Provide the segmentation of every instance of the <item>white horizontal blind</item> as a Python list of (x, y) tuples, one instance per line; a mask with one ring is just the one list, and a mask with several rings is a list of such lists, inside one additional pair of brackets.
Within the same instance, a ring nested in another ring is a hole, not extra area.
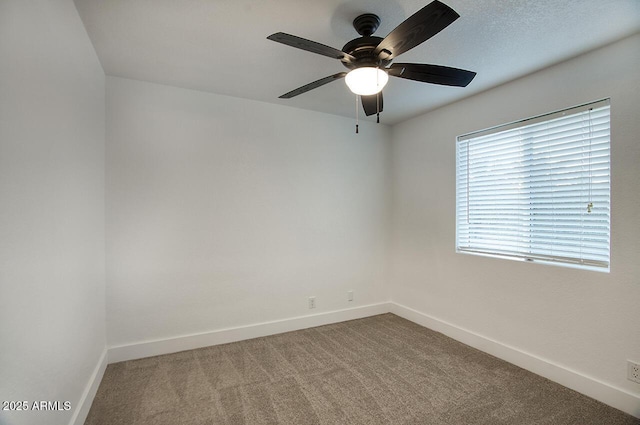
[(602, 101), (459, 137), (457, 141), (457, 173), (456, 250), (460, 252), (495, 255), (522, 259), (561, 262), (608, 269), (610, 252), (610, 109), (608, 99)]

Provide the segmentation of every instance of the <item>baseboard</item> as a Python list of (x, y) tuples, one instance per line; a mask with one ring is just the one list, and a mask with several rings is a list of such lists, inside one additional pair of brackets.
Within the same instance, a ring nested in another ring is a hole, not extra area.
[(83, 425), (88, 414), (107, 366), (108, 362), (107, 355), (108, 353), (106, 347), (102, 353), (98, 362), (80, 399), (75, 409), (69, 424), (72, 425)]
[(108, 352), (109, 363), (112, 363), (171, 353), (209, 346), (228, 343), (292, 331), (387, 313), (391, 310), (388, 302), (310, 315), (231, 328), (196, 334), (186, 335), (167, 339), (148, 341), (126, 345), (109, 347)]
[(390, 312), (418, 324), (446, 335), (456, 340), (537, 374), (557, 383), (600, 401), (619, 410), (640, 418), (640, 397), (616, 387), (521, 350), (499, 342), (410, 308), (396, 303), (390, 302)]

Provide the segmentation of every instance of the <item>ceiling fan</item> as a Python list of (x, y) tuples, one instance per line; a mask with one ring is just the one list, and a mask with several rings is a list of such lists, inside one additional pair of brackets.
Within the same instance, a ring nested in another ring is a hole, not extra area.
[(438, 65), (407, 63), (390, 63), (398, 56), (434, 36), (460, 17), (453, 9), (439, 1), (435, 0), (408, 18), (394, 29), (384, 38), (373, 36), (381, 21), (377, 15), (368, 13), (356, 17), (352, 24), (361, 37), (351, 40), (340, 50), (303, 38), (280, 32), (270, 35), (267, 39), (314, 53), (340, 60), (345, 67), (352, 71), (334, 74), (302, 86), (278, 97), (288, 99), (337, 80), (344, 78), (350, 90), (361, 97), (363, 108), (367, 116), (377, 114), (379, 123), (379, 114), (383, 109), (382, 89), (390, 76), (434, 84), (465, 87), (472, 81), (477, 73), (471, 71)]

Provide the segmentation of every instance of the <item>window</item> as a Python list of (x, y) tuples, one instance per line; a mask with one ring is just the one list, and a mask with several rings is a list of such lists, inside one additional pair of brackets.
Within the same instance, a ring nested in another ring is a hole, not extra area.
[(609, 271), (610, 249), (610, 112), (609, 99), (457, 137), (456, 162), (456, 252), (496, 256), (521, 260), (549, 262), (605, 271)]

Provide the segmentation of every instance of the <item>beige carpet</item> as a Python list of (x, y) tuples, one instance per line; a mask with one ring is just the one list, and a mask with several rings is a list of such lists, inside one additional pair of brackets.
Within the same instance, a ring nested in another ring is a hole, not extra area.
[(467, 425), (474, 424), (599, 425), (640, 424), (640, 420), (524, 370), (391, 314), (383, 315), (251, 340), (109, 365), (84, 425), (291, 424), (400, 424)]

